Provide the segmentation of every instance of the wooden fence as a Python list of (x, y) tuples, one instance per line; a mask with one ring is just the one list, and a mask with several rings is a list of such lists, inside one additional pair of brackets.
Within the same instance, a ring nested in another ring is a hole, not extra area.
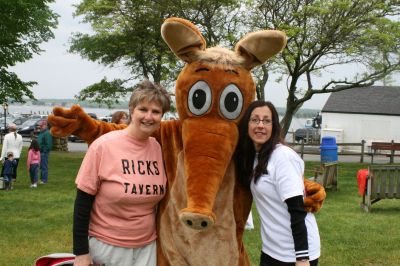
[[(364, 163), (364, 156), (367, 155), (371, 155), (370, 151), (366, 150), (366, 142), (367, 141), (363, 140), (359, 143), (337, 143), (338, 149), (338, 155), (360, 156), (360, 163)], [(309, 154), (320, 155), (320, 143), (312, 142), (305, 143), (302, 139), (302, 141), (298, 143), (287, 143), (292, 147), (300, 154), (301, 158), (303, 158), (305, 154)], [(346, 149), (341, 149), (341, 147), (350, 147), (348, 146), (356, 147), (357, 150), (359, 149), (359, 151), (347, 151)]]

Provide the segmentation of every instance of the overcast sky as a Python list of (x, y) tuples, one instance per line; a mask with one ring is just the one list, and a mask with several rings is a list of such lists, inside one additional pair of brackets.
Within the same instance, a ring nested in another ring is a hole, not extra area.
[[(121, 68), (109, 68), (99, 64), (83, 59), (78, 54), (72, 54), (67, 52), (69, 46), (68, 42), (72, 32), (90, 32), (89, 26), (79, 22), (79, 18), (73, 18), (74, 7), (72, 5), (80, 2), (80, 0), (57, 0), (51, 6), (56, 13), (60, 15), (58, 28), (54, 32), (55, 38), (46, 43), (42, 44), (41, 47), (45, 51), (38, 55), (35, 55), (30, 61), (18, 64), (11, 70), (17, 73), (23, 81), (35, 81), (39, 83), (32, 88), (36, 98), (40, 99), (57, 98), (55, 99), (72, 98), (79, 93), (79, 91), (89, 85), (99, 81), (105, 76), (110, 80), (119, 77), (124, 78), (128, 76), (128, 70)], [(287, 94), (285, 86), (281, 84), (273, 83), (268, 83), (266, 90), (266, 98), (271, 101), (277, 106), (285, 107)], [(330, 94), (314, 95), (313, 98), (303, 105), (303, 108), (308, 108), (321, 109)]]

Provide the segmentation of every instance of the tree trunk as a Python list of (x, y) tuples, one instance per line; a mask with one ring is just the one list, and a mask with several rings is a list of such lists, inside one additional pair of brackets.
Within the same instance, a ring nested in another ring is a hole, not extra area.
[(265, 89), (264, 91), (267, 82), (269, 78), (269, 75), (268, 70), (266, 65), (262, 65), (261, 67), (262, 71), (262, 78), (257, 81), (256, 90), (256, 96), (258, 100), (265, 100)]

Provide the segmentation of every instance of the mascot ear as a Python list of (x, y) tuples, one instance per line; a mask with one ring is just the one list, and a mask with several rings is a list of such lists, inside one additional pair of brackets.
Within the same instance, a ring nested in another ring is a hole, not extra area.
[(188, 21), (184, 19), (178, 18), (168, 18), (163, 22), (161, 29), (161, 33), (164, 40), (175, 55), (179, 58), (187, 63), (192, 63), (195, 59), (195, 53), (199, 51), (204, 51), (206, 47), (206, 42), (199, 30), (195, 25)]
[(244, 61), (243, 67), (250, 70), (256, 66), (263, 64), (266, 60), (280, 52), (286, 45), (287, 40), (285, 33), (277, 30), (264, 30), (262, 31), (253, 32), (248, 34), (239, 41), (235, 47), (235, 52), (244, 58), (245, 62)]

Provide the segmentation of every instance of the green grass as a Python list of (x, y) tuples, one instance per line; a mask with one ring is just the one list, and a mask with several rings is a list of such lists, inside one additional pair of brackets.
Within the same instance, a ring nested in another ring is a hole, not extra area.
[[(52, 152), (50, 156), (49, 169), (49, 184), (41, 185), (36, 189), (29, 188), (30, 183), (25, 164), (26, 158), (26, 150), (24, 150), (18, 171), (18, 180), (13, 191), (0, 191), (0, 265), (32, 265), (36, 258), (43, 255), (58, 252), (71, 252), (72, 246), (72, 216), (75, 187), (74, 181), (84, 153)], [(339, 190), (334, 192), (327, 192), (327, 198), (321, 211), (316, 215), (321, 235), (322, 253), (319, 264), (323, 266), (340, 265), (398, 265), (400, 260), (400, 200), (383, 200), (373, 205), (371, 213), (365, 213), (359, 206), (361, 198), (358, 194), (356, 175), (358, 169), (366, 168), (368, 164), (350, 163), (339, 163)], [(245, 244), (253, 265), (258, 265), (261, 243), (259, 232), (259, 221), (255, 208), (253, 207), (255, 230), (246, 231), (244, 237)], [(312, 176), (312, 171), (319, 162), (306, 162), (306, 176)]]

